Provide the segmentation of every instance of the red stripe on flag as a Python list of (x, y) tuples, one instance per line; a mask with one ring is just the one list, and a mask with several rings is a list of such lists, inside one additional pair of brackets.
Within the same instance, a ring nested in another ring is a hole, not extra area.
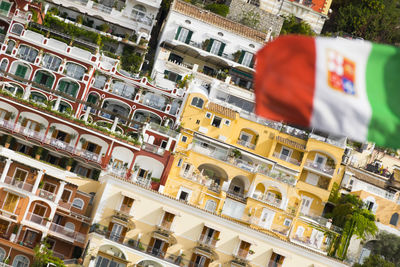
[(269, 119), (306, 127), (310, 126), (313, 107), (313, 101), (315, 86), (316, 50), (315, 39), (310, 37), (290, 35), (279, 38), (268, 44), (257, 53), (257, 61), (255, 79), (256, 111), (258, 115)]

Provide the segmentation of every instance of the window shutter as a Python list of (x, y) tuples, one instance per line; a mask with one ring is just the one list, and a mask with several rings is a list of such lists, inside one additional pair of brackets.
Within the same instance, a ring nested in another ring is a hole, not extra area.
[(22, 127), (26, 127), (28, 120), (27, 119), (23, 119), (22, 123)]
[(40, 124), (38, 123), (37, 122), (34, 130), (35, 132), (39, 132), (40, 130)]
[(8, 12), (10, 8), (11, 4), (11, 3), (6, 2), (2, 1), (0, 5), (0, 10), (3, 10)]
[(4, 118), (4, 120), (8, 121), (9, 120), (11, 116), (11, 112), (6, 112), (6, 114)]
[(97, 145), (95, 151), (94, 152), (95, 154), (99, 154), (101, 150), (101, 146)]
[(60, 82), (58, 86), (58, 91), (63, 92), (65, 92), (65, 90), (67, 83), (63, 80), (61, 81)]
[(87, 141), (82, 145), (82, 149), (85, 150), (87, 149), (89, 143)]
[(255, 58), (253, 53), (251, 62), (249, 66), (251, 68), (253, 68), (255, 63)]
[(46, 82), (45, 86), (51, 89), (53, 84), (54, 78), (54, 77), (49, 75), (46, 81)]
[(182, 27), (179, 26), (176, 34), (175, 38), (177, 41), (180, 34)]
[(221, 56), (224, 50), (226, 44), (225, 43), (221, 43), (220, 49), (219, 50), (218, 55)]
[(94, 104), (96, 104), (96, 96), (92, 94), (88, 96), (87, 102)]
[(17, 69), (15, 73), (15, 75), (19, 77), (24, 78), (27, 71), (27, 67), (22, 65), (18, 65)]
[(58, 134), (58, 130), (54, 129), (52, 133), (52, 138), (56, 138), (57, 134)]
[(74, 83), (72, 85), (71, 96), (76, 97), (79, 86), (78, 84)]
[(68, 144), (69, 143), (71, 139), (71, 135), (69, 134), (67, 134), (65, 138), (64, 142)]
[(189, 30), (185, 43), (188, 44), (189, 44), (193, 33), (194, 32)]
[(245, 51), (242, 50), (238, 61), (239, 64), (243, 64), (242, 63), (245, 53)]
[(37, 72), (35, 76), (34, 80), (36, 83), (40, 83), (42, 76), (43, 75), (42, 72)]
[(209, 39), (209, 42), (206, 50), (209, 52), (211, 51), (211, 48), (213, 44), (214, 40), (215, 39)]

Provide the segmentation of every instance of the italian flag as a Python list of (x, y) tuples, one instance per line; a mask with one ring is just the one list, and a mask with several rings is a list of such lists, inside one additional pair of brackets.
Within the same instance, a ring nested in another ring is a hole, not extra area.
[(368, 141), (374, 142), (379, 146), (400, 148), (400, 49), (390, 46), (377, 44), (365, 41), (327, 38), (319, 37), (315, 38), (302, 36), (288, 35), (279, 38), (268, 44), (257, 53), (257, 61), (255, 79), (256, 109), (257, 114), (272, 120), (284, 122), (302, 127), (312, 128), (333, 134), (346, 136), (354, 140), (363, 142)]

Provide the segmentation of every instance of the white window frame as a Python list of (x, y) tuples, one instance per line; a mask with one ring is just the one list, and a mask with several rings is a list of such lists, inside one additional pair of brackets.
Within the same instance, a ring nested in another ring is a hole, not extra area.
[(31, 266), (30, 265), (30, 261), (29, 258), (24, 255), (20, 254), (19, 254), (15, 256), (13, 260), (12, 266), (18, 266), (18, 257), (19, 257), (23, 258), (27, 260), (27, 267)]
[(2, 210), (4, 207), (4, 206), (9, 194), (15, 195), (18, 196), (18, 200), (15, 207), (13, 211), (13, 215), (14, 214), (18, 206), (19, 202), (21, 198), (21, 197), (16, 194), (15, 194), (8, 192), (7, 192), (6, 196), (3, 202), (3, 204), (1, 208)]
[(177, 167), (181, 167), (183, 163), (183, 159), (181, 158), (178, 160)]
[(314, 158), (314, 162), (313, 163), (317, 165), (319, 165), (317, 161), (318, 156), (319, 157), (324, 159), (320, 166), (323, 167), (325, 167), (327, 161), (327, 157), (321, 154), (317, 153), (316, 153)]
[[(43, 186), (42, 190), (43, 188), (43, 191), (49, 192), (55, 194), (56, 194), (58, 188), (57, 184), (52, 183), (47, 181), (46, 180), (43, 184)], [(55, 188), (54, 192), (52, 192), (44, 190), (43, 187), (44, 189), (45, 184), (49, 184), (55, 186)]]
[(213, 39), (213, 41), (212, 45), (210, 49), (210, 53), (216, 55), (218, 55), (220, 49), (223, 43), (224, 42), (218, 41), (220, 40)]
[(190, 30), (184, 27), (181, 27), (181, 29), (178, 37), (177, 40), (182, 42), (185, 43), (188, 35), (190, 31)]
[(15, 179), (15, 177), (17, 170), (20, 170), (25, 172), (26, 174), (25, 178), (23, 182), (25, 182), (29, 174), (29, 172), (24, 169), (17, 167), (16, 167), (13, 175), (13, 179)]
[(287, 218), (285, 218), (283, 225), (289, 227), (290, 227), (290, 226), (292, 222), (293, 221)]
[[(313, 200), (314, 200), (313, 198), (302, 195), (301, 197), (300, 212), (304, 214), (308, 214), (312, 205)], [(304, 200), (308, 200), (309, 201), (309, 205), (304, 211), (303, 208), (303, 204)]]
[[(248, 143), (251, 143), (251, 139), (252, 140), (254, 136), (252, 134), (242, 131), (241, 130), (239, 137), (240, 140)], [(246, 141), (242, 139), (242, 136), (247, 136), (249, 139), (249, 141)]]
[(244, 55), (242, 61), (242, 63), (241, 64), (247, 67), (250, 67), (250, 65), (253, 59), (254, 55), (254, 54), (247, 51), (244, 51)]
[(280, 159), (283, 159), (280, 157), (284, 155), (282, 153), (284, 149), (288, 150), (289, 152), (290, 153), (286, 156), (284, 156), (288, 158), (286, 159), (290, 159), (292, 155), (293, 151), (294, 150), (285, 146), (282, 146), (279, 156)]
[[(219, 116), (214, 115), (211, 120), (210, 125), (214, 127), (217, 128), (221, 128), (221, 127), (223, 124), (223, 118)], [(221, 122), (219, 126), (214, 126), (213, 123), (213, 122), (215, 118), (216, 117), (221, 119)]]
[[(84, 200), (80, 198), (74, 198), (73, 202), (72, 200), (72, 205), (71, 206), (77, 209), (83, 210), (83, 209), (85, 205), (85, 204)], [(79, 200), (82, 201), (83, 204), (81, 208), (74, 206), (74, 204), (73, 204), (75, 200)]]
[(187, 136), (183, 135), (182, 134), (181, 141), (184, 143), (186, 143), (188, 138)]
[(224, 121), (224, 125), (229, 126), (230, 126), (231, 122), (230, 120), (226, 119)]
[(8, 17), (12, 8), (14, 3), (9, 1), (3, 0), (0, 2), (5, 2), (10, 3), (10, 7), (7, 14), (4, 15)]
[[(72, 195), (73, 191), (68, 189), (64, 189), (62, 193), (61, 192), (61, 197), (64, 191), (69, 191), (70, 193), (67, 203), (70, 202)], [(60, 199), (61, 201), (61, 198)]]
[(189, 202), (191, 197), (192, 192), (193, 191), (185, 187), (183, 187), (181, 186), (178, 192), (176, 199), (179, 200), (180, 200), (181, 191), (182, 192), (184, 192), (188, 194), (188, 196), (186, 200), (186, 202)]
[(212, 114), (213, 113), (207, 112), (206, 112), (205, 116), (207, 119), (211, 119), (213, 117)]

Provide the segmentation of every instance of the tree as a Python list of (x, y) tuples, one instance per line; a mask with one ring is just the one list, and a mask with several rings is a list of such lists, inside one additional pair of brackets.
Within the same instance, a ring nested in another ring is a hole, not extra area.
[(329, 20), (325, 23), (323, 32), (326, 33), (350, 34), (368, 40), (383, 43), (393, 44), (399, 42), (400, 38), (399, 20), (400, 16), (399, 4), (399, 0), (338, 0), (333, 2), (331, 7), (333, 10)]
[(226, 17), (229, 12), (229, 6), (223, 4), (211, 3), (213, 4), (209, 4), (204, 7), (206, 10), (210, 10), (211, 12), (215, 13), (224, 17)]
[(34, 260), (32, 266), (33, 267), (46, 267), (49, 263), (53, 264), (58, 267), (66, 267), (66, 266), (61, 259), (53, 255), (53, 251), (50, 248), (49, 243), (48, 245), (45, 241), (38, 245), (34, 248)]
[(397, 266), (400, 266), (400, 237), (396, 236), (396, 235), (385, 232), (380, 232), (377, 237), (377, 239), (373, 244), (371, 253), (375, 255), (375, 254), (383, 256), (385, 259), (393, 263)]
[(375, 224), (375, 216), (368, 210), (364, 207), (364, 203), (356, 196), (349, 194), (342, 196), (333, 210), (332, 213), (326, 216), (333, 218), (333, 224), (343, 229), (342, 236), (340, 240), (335, 247), (335, 251), (338, 257), (344, 259), (346, 256), (348, 247), (351, 239), (354, 234), (359, 238), (365, 240), (367, 235), (373, 235), (377, 232), (377, 227)]
[(281, 33), (282, 35), (289, 34), (299, 34), (303, 35), (314, 36), (316, 35), (309, 24), (304, 21), (300, 21), (293, 15), (291, 15), (287, 17), (286, 16), (282, 26)]
[(361, 264), (357, 263), (352, 266), (355, 267), (378, 267), (376, 266), (383, 267), (394, 267), (396, 266), (392, 263), (385, 260), (382, 256), (378, 255), (371, 255), (370, 257), (366, 258), (363, 264)]

